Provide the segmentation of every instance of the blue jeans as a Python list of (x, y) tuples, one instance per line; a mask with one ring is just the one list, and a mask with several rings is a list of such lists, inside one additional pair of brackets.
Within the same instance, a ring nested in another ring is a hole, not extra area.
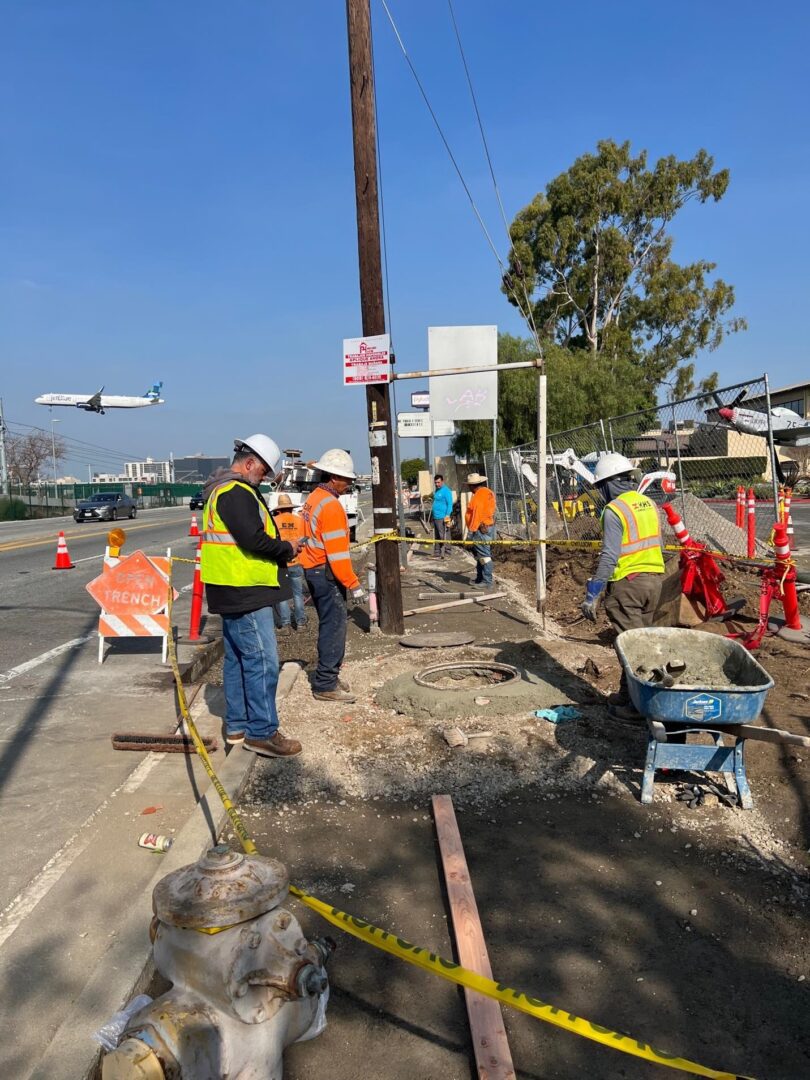
[(242, 615), (222, 615), (224, 646), (224, 690), (226, 702), (226, 732), (244, 732), (250, 739), (268, 739), (278, 730), (279, 724), (275, 701), (276, 690), (279, 676), (279, 663), (272, 608), (267, 607)]
[(328, 565), (305, 570), (305, 578), (319, 619), (318, 640), (318, 662), (312, 681), (313, 689), (319, 693), (337, 689), (339, 672), (345, 655), (347, 624), (346, 590), (335, 578)]
[[(296, 564), (287, 567), (288, 576), (293, 595), (294, 620), (297, 630), (307, 624), (307, 618), (304, 602), (304, 571), (302, 566)], [(290, 601), (282, 601), (275, 606), (277, 618), (276, 625), (280, 627), (291, 626)]]
[(490, 541), (495, 538), (495, 525), (487, 527), (482, 527), (475, 531), (468, 534), (467, 539), (473, 542), (471, 550), (476, 560), (476, 583), (482, 583), (486, 585), (493, 585), (493, 574)]

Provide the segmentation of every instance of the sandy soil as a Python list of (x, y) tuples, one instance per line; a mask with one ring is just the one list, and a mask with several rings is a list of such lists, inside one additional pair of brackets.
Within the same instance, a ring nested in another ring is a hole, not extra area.
[[(322, 898), (450, 957), (453, 953), (430, 813), (430, 794), (444, 792), (453, 796), (496, 977), (585, 1017), (712, 1066), (771, 1080), (790, 1080), (810, 1074), (807, 1010), (810, 799), (809, 752), (750, 743), (747, 766), (755, 803), (753, 811), (727, 808), (712, 796), (694, 811), (675, 798), (684, 777), (674, 774), (657, 782), (655, 804), (642, 808), (637, 797), (647, 738), (639, 725), (608, 720), (603, 696), (617, 686), (619, 671), (606, 621), (595, 628), (577, 617), (591, 555), (549, 556), (549, 605), (544, 626), (532, 608), (534, 553), (512, 549), (495, 570), (508, 595), (502, 601), (407, 619), (409, 633), (469, 629), (476, 643), (457, 649), (405, 650), (388, 637), (368, 635), (358, 613), (351, 625), (345, 675), (359, 696), (356, 705), (337, 706), (315, 701), (303, 675), (282, 707), (282, 727), (305, 743), (300, 759), (259, 763), (243, 807), (260, 849), (289, 863), (293, 880)], [(462, 997), (452, 988), (344, 936), (333, 962), (330, 1025), (320, 1038), (287, 1054), (287, 1080), (367, 1077), (463, 1079), (475, 1075)], [(544, 679), (581, 710), (579, 720), (554, 725), (523, 710), (519, 715), (490, 717), (484, 704), (457, 722), (465, 731), (493, 730), (493, 735), (453, 751), (441, 737), (445, 722), (417, 719), (379, 706), (375, 693), (395, 676), (453, 658), (509, 662)], [(657, 1076), (663, 1071), (511, 1012), (505, 1018), (518, 1076), (536, 1080)], [(776, 681), (761, 722), (808, 734), (807, 650), (768, 638), (757, 656)], [(468, 557), (458, 552), (443, 564), (418, 555), (403, 578), (407, 608), (420, 588), (458, 590), (469, 577)], [(314, 627), (279, 639), (282, 658), (314, 663)], [(735, 572), (726, 595), (745, 595), (752, 612), (757, 610), (758, 579)], [(303, 909), (296, 912), (310, 935), (325, 931), (315, 917)]]

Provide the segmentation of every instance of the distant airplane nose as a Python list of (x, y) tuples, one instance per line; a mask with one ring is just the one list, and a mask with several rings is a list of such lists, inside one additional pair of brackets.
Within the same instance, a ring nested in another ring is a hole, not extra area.
[(719, 416), (725, 420), (731, 423), (734, 421), (734, 412), (736, 411), (731, 408), (725, 407), (719, 409)]

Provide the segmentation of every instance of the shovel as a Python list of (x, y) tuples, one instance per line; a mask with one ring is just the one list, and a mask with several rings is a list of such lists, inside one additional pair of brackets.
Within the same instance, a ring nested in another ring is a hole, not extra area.
[(675, 677), (684, 673), (686, 669), (686, 663), (681, 660), (668, 661), (664, 666), (655, 667), (651, 669), (648, 681), (658, 684), (666, 688), (672, 687), (675, 683)]

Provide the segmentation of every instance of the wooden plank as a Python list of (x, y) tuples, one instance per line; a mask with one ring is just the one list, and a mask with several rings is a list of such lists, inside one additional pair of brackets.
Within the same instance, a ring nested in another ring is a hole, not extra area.
[(442, 603), (404, 611), (402, 616), (408, 616), (421, 613), (426, 613), (469, 604), (474, 603), (481, 603), (503, 597), (507, 594), (503, 591), (495, 593)]
[[(449, 795), (434, 795), (432, 801), (434, 818), (441, 854), (459, 960), (462, 966), (488, 978), (493, 977), (452, 801)], [(464, 990), (479, 1080), (514, 1080), (515, 1073), (499, 1003), (466, 988)]]
[(804, 736), (778, 729), (771, 729), (749, 725), (728, 725), (718, 729), (741, 738), (773, 743), (787, 744), (810, 748), (810, 737)]

